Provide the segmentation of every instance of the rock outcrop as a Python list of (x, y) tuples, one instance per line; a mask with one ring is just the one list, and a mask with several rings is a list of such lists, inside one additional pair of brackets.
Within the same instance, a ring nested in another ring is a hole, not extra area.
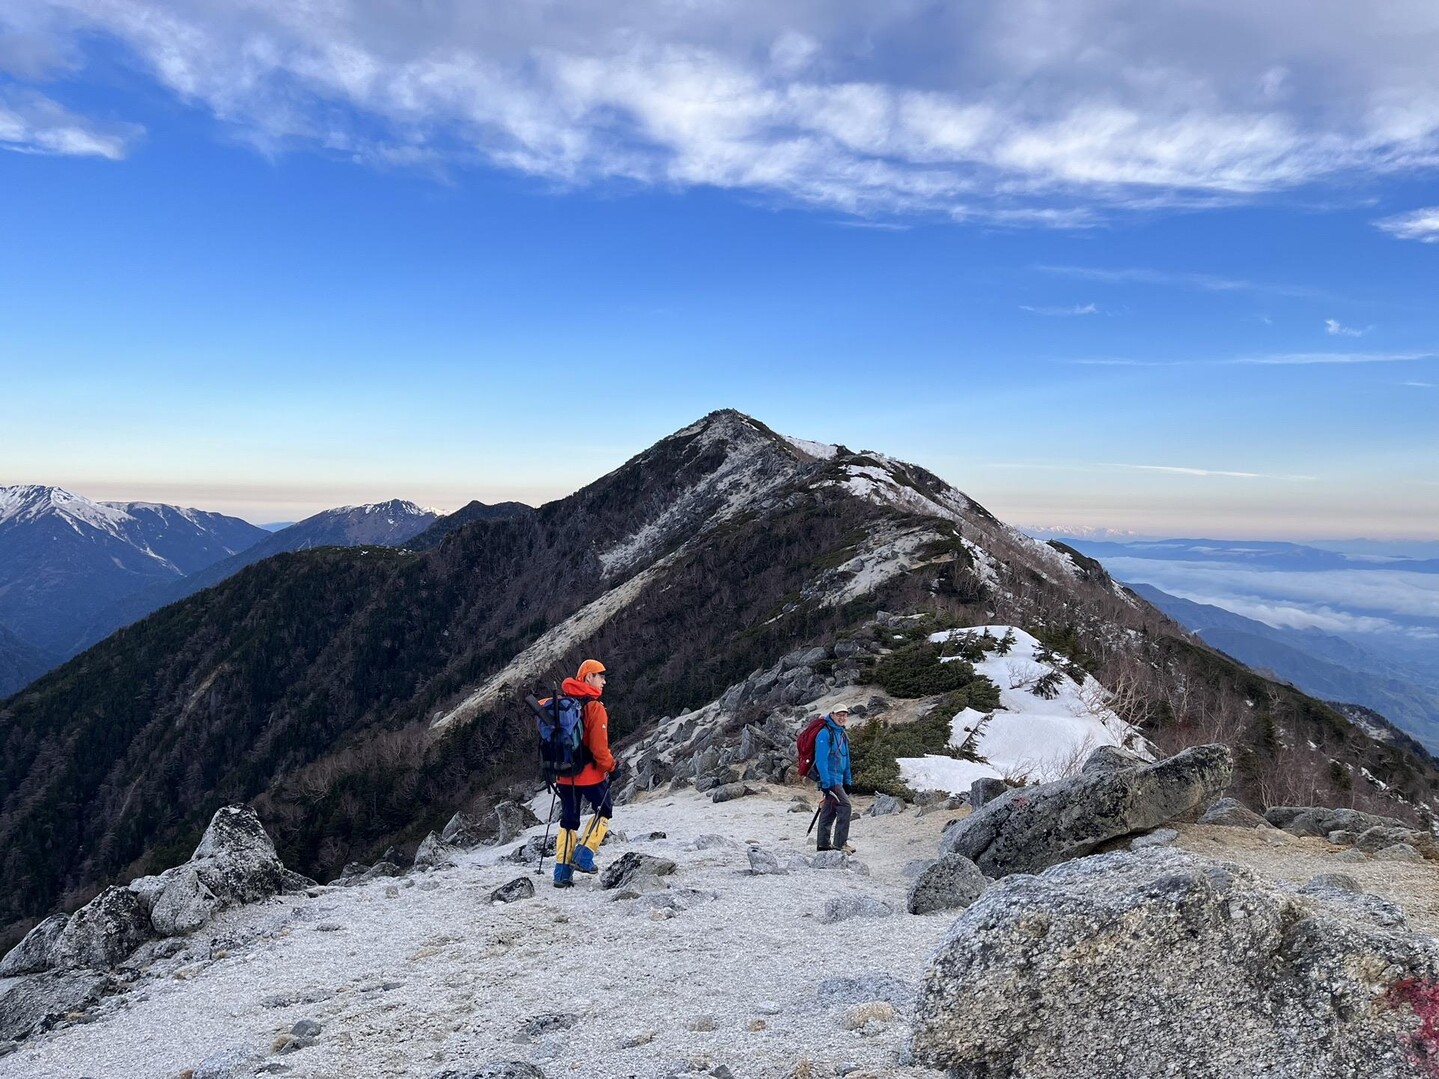
[(921, 871), (908, 893), (906, 908), (911, 914), (922, 914), (969, 907), (991, 883), (973, 862), (963, 856), (951, 853), (945, 855)]
[(1439, 942), (1378, 924), (1343, 888), (1319, 887), (1302, 896), (1265, 885), (1244, 869), (1171, 849), (1094, 856), (1055, 867), (1038, 876), (1014, 876), (991, 888), (961, 916), (930, 964), (918, 1000), (913, 1047), (917, 1060), (960, 1079), (1068, 1079), (1082, 1074), (1127, 1079), (1179, 1074), (1189, 1079), (1292, 1079), (1360, 1075), (1373, 1079), (1432, 1078), (1439, 1050), (1434, 1011), (1439, 997)]
[(1121, 766), (1106, 752), (1098, 768), (1056, 782), (1010, 790), (946, 830), (940, 852), (960, 854), (975, 863), (987, 877), (1033, 872), (1093, 852), (1100, 844), (1124, 835), (1148, 830), (1211, 803), (1229, 784), (1232, 768), (1230, 750), (1223, 745), (1193, 747), (1162, 761)]
[[(0, 961), (0, 977), (37, 976), (42, 972), (103, 971), (120, 963), (145, 942), (159, 936), (175, 936), (196, 930), (226, 907), (252, 902), (273, 894), (312, 886), (315, 882), (286, 870), (252, 808), (235, 804), (217, 811), (190, 860), (159, 875), (137, 878), (127, 886), (111, 886), (72, 915), (53, 915), (37, 926)], [(37, 984), (36, 994), (45, 997), (48, 985), (69, 986), (51, 979)]]

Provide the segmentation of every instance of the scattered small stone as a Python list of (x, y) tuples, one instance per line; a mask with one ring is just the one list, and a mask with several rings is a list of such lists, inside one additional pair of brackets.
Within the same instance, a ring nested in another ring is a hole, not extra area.
[(580, 1017), (573, 1013), (545, 1013), (531, 1018), (524, 1023), (516, 1040), (525, 1041), (536, 1039), (544, 1035), (571, 1028), (579, 1022)]
[(1332, 861), (1348, 864), (1359, 863), (1363, 863), (1367, 861), (1366, 855), (1362, 852), (1352, 848), (1343, 851), (1334, 857)]
[(1411, 862), (1421, 862), (1425, 859), (1416, 848), (1407, 843), (1397, 843), (1378, 850), (1374, 854), (1375, 860)]
[(858, 1005), (848, 1010), (842, 1020), (843, 1027), (848, 1030), (859, 1030), (871, 1022), (876, 1022), (882, 1025), (893, 1021), (897, 1014), (895, 1007), (887, 1001), (877, 1000)]
[(437, 889), (440, 884), (436, 881), (427, 879), (419, 882), (418, 886), (419, 890), (429, 891)]
[(271, 1048), (274, 1053), (282, 1055), (294, 1052), (304, 1047), (302, 1040), (291, 1034), (286, 1033), (278, 1036), (273, 1043)]
[(777, 1002), (765, 1000), (756, 1003), (754, 1010), (762, 1015), (774, 1016), (780, 1014), (783, 1009)]
[(788, 871), (781, 866), (776, 856), (771, 852), (755, 847), (749, 847), (748, 856), (751, 872), (758, 875), (768, 875), (783, 874)]
[(511, 880), (492, 892), (490, 898), (494, 902), (507, 903), (534, 897), (535, 892), (534, 885), (530, 877), (526, 876)]
[(630, 1035), (621, 1042), (620, 1048), (628, 1049), (635, 1048), (648, 1044), (653, 1041), (656, 1033), (652, 1030), (647, 1030)]
[(811, 812), (812, 808), (807, 802), (796, 802), (790, 806), (787, 812), (791, 814), (801, 814)]
[(649, 841), (655, 841), (667, 839), (667, 833), (663, 831), (652, 831), (644, 838)]
[(703, 1015), (692, 1019), (686, 1024), (687, 1029), (693, 1032), (711, 1032), (717, 1030), (717, 1025), (716, 1020), (711, 1016), (707, 1015)]
[(343, 926), (339, 923), (333, 922), (327, 922), (316, 925), (315, 929), (319, 932), (333, 932), (342, 930)]
[(759, 1032), (767, 1029), (767, 1023), (765, 1020), (756, 1018), (749, 1021), (747, 1025), (747, 1030), (751, 1032)]
[(854, 918), (869, 918), (886, 917), (894, 914), (894, 908), (890, 904), (870, 896), (857, 895), (828, 898), (817, 919), (824, 924), (830, 924)]
[(296, 1022), (292, 1027), (290, 1033), (298, 1038), (314, 1038), (321, 1034), (323, 1029), (319, 1022), (310, 1018), (305, 1018)]
[(387, 898), (398, 898), (400, 894), (400, 888), (396, 885), (388, 885), (385, 889), (385, 894)]
[(903, 801), (888, 794), (880, 793), (875, 796), (875, 800), (866, 812), (867, 816), (875, 816), (899, 814), (904, 812), (905, 806)]

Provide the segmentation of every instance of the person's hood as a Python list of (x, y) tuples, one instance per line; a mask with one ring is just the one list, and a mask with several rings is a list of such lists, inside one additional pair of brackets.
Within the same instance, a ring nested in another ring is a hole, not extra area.
[(574, 697), (581, 697), (598, 699), (601, 695), (601, 690), (593, 687), (587, 683), (569, 676), (562, 684), (562, 693), (567, 696)]

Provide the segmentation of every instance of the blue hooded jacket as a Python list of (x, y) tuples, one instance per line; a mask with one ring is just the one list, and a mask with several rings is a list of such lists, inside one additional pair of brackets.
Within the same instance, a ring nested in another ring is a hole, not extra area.
[(824, 724), (817, 733), (815, 739), (815, 765), (821, 789), (842, 785), (847, 786), (852, 785), (852, 777), (848, 736), (831, 715), (826, 714)]

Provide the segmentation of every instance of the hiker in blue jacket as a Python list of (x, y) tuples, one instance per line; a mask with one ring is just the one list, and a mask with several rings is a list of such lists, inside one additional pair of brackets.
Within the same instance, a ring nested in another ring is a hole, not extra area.
[(849, 744), (845, 728), (849, 714), (848, 707), (841, 705), (824, 717), (824, 724), (815, 736), (815, 765), (820, 791), (823, 797), (818, 817), (817, 851), (842, 850), (848, 853), (855, 853), (848, 840), (852, 809), (846, 786), (852, 784)]

